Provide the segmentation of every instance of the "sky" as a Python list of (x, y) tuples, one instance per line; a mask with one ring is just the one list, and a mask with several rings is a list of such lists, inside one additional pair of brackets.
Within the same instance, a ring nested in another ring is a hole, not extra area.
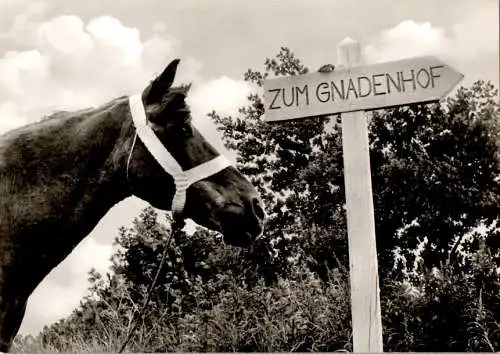
[[(433, 54), (466, 76), (460, 84), (466, 86), (479, 79), (489, 80), (499, 87), (499, 0), (375, 0), (371, 1), (295, 0), (198, 0), (120, 0), (0, 0), (0, 133), (37, 120), (54, 110), (83, 108), (99, 104), (118, 96), (138, 92), (174, 58), (181, 58), (176, 82), (193, 84), (189, 99), (195, 123), (206, 136), (217, 139), (217, 133), (205, 115), (213, 109), (223, 114), (236, 114), (239, 107), (245, 105), (247, 95), (255, 89), (243, 80), (243, 75), (249, 68), (262, 71), (265, 58), (275, 56), (282, 46), (289, 47), (312, 71), (327, 63), (336, 64), (337, 43), (348, 37), (359, 41), (367, 64)], [(128, 226), (141, 209), (148, 204), (132, 196), (112, 208), (96, 227), (59, 266), (50, 273), (31, 296), (20, 332), (35, 334), (43, 327), (69, 314), (79, 303), (87, 288), (87, 274), (92, 267), (103, 273), (108, 269), (118, 226)]]

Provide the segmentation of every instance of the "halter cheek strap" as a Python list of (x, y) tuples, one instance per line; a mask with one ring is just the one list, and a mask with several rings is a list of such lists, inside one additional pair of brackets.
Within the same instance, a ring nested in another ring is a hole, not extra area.
[[(147, 120), (141, 94), (137, 94), (129, 97), (129, 104), (132, 117), (136, 130), (136, 136), (129, 157), (130, 160), (137, 136), (138, 136), (147, 149), (151, 154), (167, 173), (173, 177), (176, 190), (172, 202), (172, 212), (178, 216), (182, 215), (186, 200), (186, 192), (190, 185), (209, 177), (232, 165), (230, 161), (222, 154), (215, 158), (185, 171), (181, 167), (175, 159), (163, 145), (152, 129)], [(128, 164), (127, 166), (127, 174), (128, 172)]]

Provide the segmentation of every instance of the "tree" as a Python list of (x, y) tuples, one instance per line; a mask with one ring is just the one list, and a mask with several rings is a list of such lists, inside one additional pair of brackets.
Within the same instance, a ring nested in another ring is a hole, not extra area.
[[(213, 111), (210, 115), (222, 133), (226, 146), (238, 153), (238, 166), (258, 187), (266, 204), (269, 217), (266, 234), (266, 243), (261, 243), (261, 247), (272, 253), (272, 261), (260, 262), (267, 265), (266, 272), (269, 281), (276, 280), (277, 275), (284, 276), (290, 269), (290, 258), (306, 258), (315, 263), (315, 259), (309, 257), (302, 252), (306, 238), (300, 237), (318, 222), (324, 224), (324, 219), (339, 221), (341, 217), (322, 207), (325, 197), (333, 203), (339, 202), (338, 196), (322, 190), (317, 194), (310, 190), (313, 185), (303, 179), (306, 170), (310, 168), (314, 159), (323, 159), (322, 153), (327, 147), (331, 153), (341, 157), (338, 135), (326, 132), (325, 127), (330, 121), (327, 116), (322, 119), (313, 118), (290, 121), (285, 124), (268, 124), (263, 121), (264, 107), (261, 95), (252, 93), (248, 98), (249, 105), (240, 109), (238, 117), (222, 116)], [(282, 47), (276, 58), (266, 60), (264, 73), (249, 69), (243, 77), (261, 89), (264, 80), (271, 74), (275, 76), (288, 76), (308, 73), (308, 71), (287, 47)], [(328, 171), (338, 175), (338, 164), (328, 167)], [(331, 221), (332, 230), (339, 225)], [(330, 176), (323, 174), (320, 181)], [(344, 228), (340, 225), (340, 230), (334, 230), (342, 233)], [(323, 275), (327, 271), (320, 265)], [(337, 209), (341, 210), (341, 204), (337, 203)], [(331, 181), (334, 187), (337, 181)], [(258, 264), (261, 259), (254, 259)]]
[[(232, 351), (335, 350), (350, 347), (350, 322), (348, 296), (348, 262), (340, 117), (318, 117), (277, 124), (264, 123), (261, 93), (249, 95), (249, 105), (241, 109), (237, 117), (221, 116), (214, 112), (210, 114), (223, 134), (226, 146), (238, 152), (238, 166), (258, 187), (266, 202), (270, 218), (263, 239), (251, 250), (237, 249), (224, 245), (219, 235), (201, 227), (191, 235), (182, 233), (170, 240), (165, 266), (161, 273), (145, 317), (141, 320), (130, 348), (139, 351)], [(444, 104), (418, 104), (369, 113), (371, 165), (380, 274), (385, 351), (462, 351), (497, 350), (500, 346), (500, 324), (496, 315), (500, 313), (499, 236), (499, 109), (497, 93), (491, 84), (479, 81), (469, 88), (462, 88)], [(93, 351), (116, 350), (130, 327), (132, 317), (141, 307), (170, 234), (171, 217), (160, 222), (158, 212), (147, 207), (128, 229), (120, 229), (111, 273), (104, 276), (95, 272), (90, 273), (90, 293), (70, 317), (44, 329), (41, 337), (46, 347), (62, 350), (86, 347), (74, 343), (92, 343)], [(309, 72), (288, 48), (282, 48), (276, 57), (265, 61), (264, 72), (249, 70), (244, 77), (259, 88), (266, 77), (299, 74)], [(29, 339), (19, 338), (19, 344)]]
[[(498, 154), (498, 144), (500, 140), (499, 107), (495, 97), (497, 93), (489, 83), (478, 82), (469, 89), (461, 88), (455, 97), (449, 99), (445, 105), (416, 105), (374, 113), (371, 122), (371, 161), (376, 219), (377, 241), (380, 262), (386, 273), (391, 274), (394, 253), (397, 249), (411, 271), (415, 258), (414, 251), (425, 239), (425, 245), (421, 254), (425, 267), (432, 268), (460, 258), (459, 247), (465, 243), (464, 235), (483, 224), (490, 226), (500, 217), (499, 201), (500, 193), (498, 178), (500, 174)], [(498, 237), (496, 232), (490, 232), (490, 239)], [(404, 267), (399, 260), (398, 267)]]
[[(415, 104), (406, 107), (375, 111), (369, 114), (371, 167), (374, 198), (378, 255), (382, 274), (386, 276), (402, 275), (404, 270), (414, 270), (415, 250), (424, 243), (422, 255), (426, 267), (432, 268), (460, 256), (457, 251), (467, 244), (465, 235), (474, 228), (483, 224), (490, 225), (499, 218), (499, 164), (498, 153), (499, 129), (497, 92), (490, 83), (479, 81), (470, 88), (461, 88), (455, 97), (449, 99), (445, 104)], [(263, 122), (264, 109), (261, 96), (255, 93), (249, 96), (250, 106), (241, 109), (238, 117), (220, 117), (214, 111), (211, 115), (223, 133), (227, 147), (237, 150), (239, 167), (260, 186), (270, 210), (270, 218), (268, 236), (287, 257), (307, 249), (318, 253), (306, 256), (334, 267), (340, 258), (347, 265), (344, 202), (344, 191), (341, 134), (338, 117), (329, 117), (294, 120), (279, 124)], [(248, 70), (244, 78), (260, 87), (272, 72), (275, 76), (299, 74), (309, 72), (287, 48), (282, 48), (276, 59), (266, 59), (264, 72)], [(310, 230), (320, 230), (324, 237), (311, 237)], [(499, 237), (494, 233), (490, 233), (490, 244)], [(284, 241), (283, 234), (299, 237)], [(333, 250), (334, 257), (328, 257), (325, 250)], [(307, 245), (314, 238), (316, 245)]]

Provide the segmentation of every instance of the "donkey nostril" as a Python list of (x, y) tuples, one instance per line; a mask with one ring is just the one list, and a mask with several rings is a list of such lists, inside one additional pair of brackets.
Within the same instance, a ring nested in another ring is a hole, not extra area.
[(260, 202), (257, 198), (254, 198), (252, 203), (253, 209), (255, 214), (259, 220), (263, 220), (265, 218), (265, 214)]

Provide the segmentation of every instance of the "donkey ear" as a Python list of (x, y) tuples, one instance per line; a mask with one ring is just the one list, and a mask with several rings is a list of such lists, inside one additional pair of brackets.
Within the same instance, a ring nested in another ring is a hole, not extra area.
[(153, 80), (147, 88), (144, 93), (144, 99), (146, 104), (152, 104), (160, 102), (163, 97), (167, 94), (174, 81), (177, 69), (180, 59), (174, 59), (164, 70), (158, 77)]

